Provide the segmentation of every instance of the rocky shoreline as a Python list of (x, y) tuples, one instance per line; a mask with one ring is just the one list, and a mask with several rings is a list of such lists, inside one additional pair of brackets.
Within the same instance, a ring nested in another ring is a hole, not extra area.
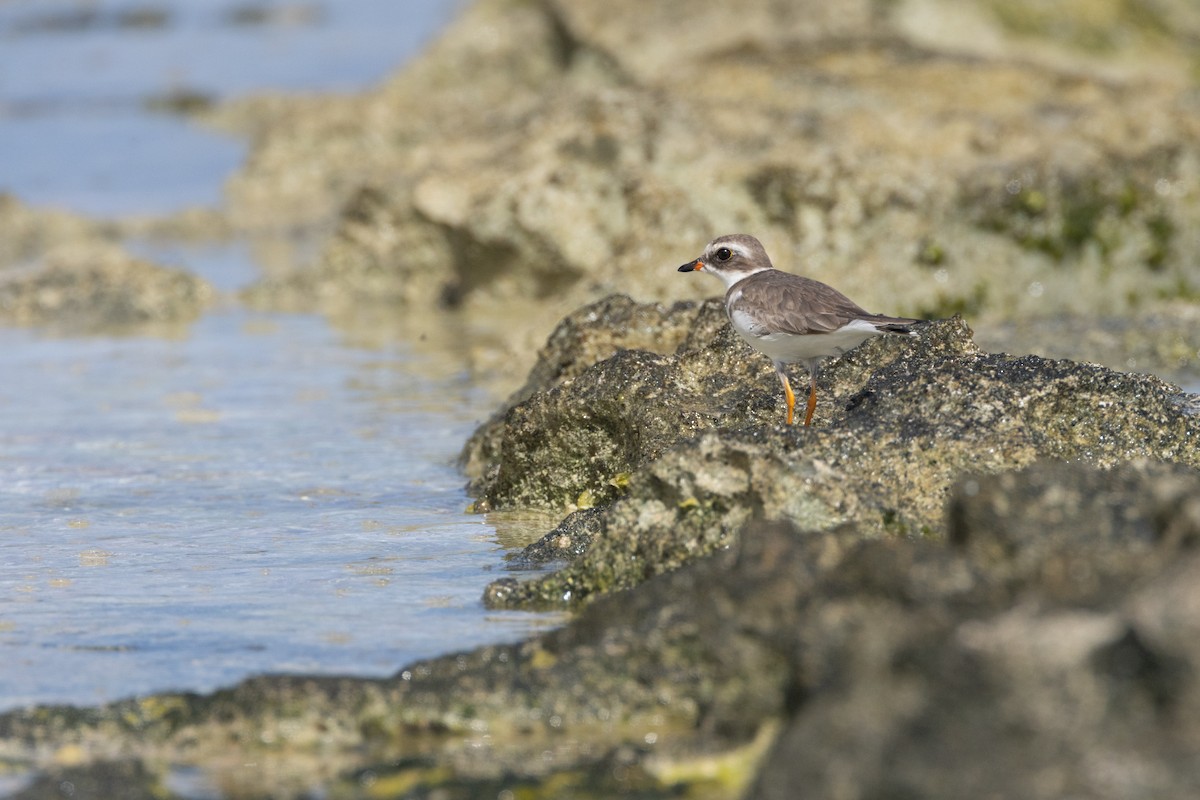
[[(46, 707), (0, 714), (0, 758), (9, 770), (38, 770), (16, 797), (50, 797), (67, 783), (104, 795), (178, 797), (170, 782), (179, 769), (198, 769), (222, 796), (300, 797), (316, 788), (330, 797), (481, 797), (518, 789), (530, 796), (787, 797), (801, 784), (822, 796), (894, 793), (952, 797), (981, 793), (1052, 799), (1070, 791), (1098, 797), (1187, 796), (1200, 787), (1194, 752), (1200, 685), (1194, 680), (1200, 637), (1200, 399), (1157, 379), (1080, 363), (981, 352), (961, 318), (932, 322), (915, 338), (876, 340), (829, 364), (821, 383), (825, 398), (812, 428), (782, 425), (771, 369), (728, 329), (719, 303), (647, 306), (615, 295), (569, 316), (551, 336), (526, 386), (465, 447), (481, 505), (586, 505), (520, 558), (570, 562), (542, 579), (493, 583), (486, 600), (496, 606), (571, 605), (579, 610), (564, 627), (518, 644), (493, 646), (412, 664), (386, 680), (263, 676), (210, 695), (155, 695), (88, 709)], [(638, 340), (677, 346), (669, 356), (626, 347)]]
[(317, 784), (331, 797), (480, 797), (517, 789), (535, 796), (676, 796), (683, 786), (696, 797), (787, 797), (800, 784), (822, 795), (902, 792), (946, 798), (987, 791), (1003, 796), (1053, 798), (1074, 791), (1098, 797), (1190, 796), (1200, 785), (1193, 747), (1198, 694), (1195, 679), (1200, 480), (1195, 469), (1143, 462), (1105, 470), (1063, 463), (1040, 463), (1023, 470), (964, 476), (949, 493), (946, 539), (866, 538), (852, 526), (807, 532), (788, 523), (751, 522), (728, 547), (627, 590), (595, 599), (565, 628), (517, 645), (496, 646), (411, 665), (387, 681), (262, 677), (210, 696), (157, 696), (90, 710), (46, 708), (0, 716), (1, 753), (11, 766), (35, 757), (44, 771), (19, 797), (48, 797), (64, 783), (175, 797), (164, 783), (173, 767), (197, 765), (230, 796), (301, 796)]
[[(786, 519), (813, 531), (852, 525), (862, 537), (945, 538), (945, 500), (953, 482), (965, 472), (1000, 472), (1051, 459), (1107, 469), (1142, 458), (1200, 467), (1195, 399), (1156, 379), (1074, 362), (980, 352), (961, 318), (932, 322), (917, 337), (876, 340), (831, 363), (822, 378), (823, 401), (811, 429), (781, 424), (781, 404), (769, 363), (731, 332), (720, 303), (674, 307), (661, 322), (669, 332), (688, 318), (691, 326), (674, 356), (663, 356), (599, 345), (606, 329), (625, 339), (632, 301), (615, 296), (588, 308), (559, 327), (536, 370), (546, 384), (479, 430), (464, 452), (478, 506), (603, 507), (582, 522), (574, 516), (527, 551), (532, 561), (540, 554), (580, 553), (569, 566), (545, 578), (520, 584), (508, 578), (490, 587), (486, 600), (496, 606), (574, 602), (631, 585), (729, 545), (751, 518)], [(563, 380), (549, 364), (566, 362), (579, 371), (581, 352), (573, 359), (555, 351), (554, 343), (585, 338), (594, 352), (617, 353)], [(578, 318), (587, 319), (591, 334), (580, 337)]]
[[(565, 627), (528, 640), (410, 664), (386, 680), (262, 676), (210, 695), (162, 694), (91, 708), (35, 708), (0, 714), (0, 765), (28, 778), (12, 796), (185, 797), (179, 774), (201, 774), (209, 796), (258, 797), (792, 797), (799, 785), (811, 796), (1184, 797), (1200, 795), (1200, 551), (1200, 399), (1157, 377), (1200, 373), (1200, 113), (1192, 77), (1200, 19), (1186, 4), (1162, 4), (1123, 17), (1114, 2), (1087, 3), (1093, 14), (989, 3), (720, 4), (480, 0), (423, 57), (376, 90), (351, 98), (257, 98), (204, 112), (206, 123), (254, 136), (254, 155), (229, 185), (226, 212), (104, 224), (0, 201), (0, 316), (10, 323), (109, 331), (148, 324), (187, 325), (215, 298), (206, 283), (127, 256), (120, 244), (134, 230), (186, 237), (311, 235), (323, 242), (313, 261), (270, 272), (236, 300), (258, 308), (318, 310), (351, 332), (391, 319), (408, 335), (453, 340), (477, 375), (512, 394), (466, 443), (461, 460), (479, 511), (537, 507), (562, 513), (563, 523), (513, 559), (561, 568), (537, 579), (496, 581), (485, 596), (492, 607), (571, 607)], [(825, 367), (814, 427), (786, 427), (771, 365), (732, 334), (720, 306), (672, 268), (715, 234), (752, 230), (787, 268), (843, 286), (867, 307), (931, 319), (918, 338), (875, 340)]]

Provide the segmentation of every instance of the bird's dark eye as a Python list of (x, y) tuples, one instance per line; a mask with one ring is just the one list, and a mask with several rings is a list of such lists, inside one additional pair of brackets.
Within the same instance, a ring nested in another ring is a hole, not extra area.
[(719, 261), (728, 261), (732, 256), (732, 252), (729, 248), (721, 247), (716, 252), (716, 256)]

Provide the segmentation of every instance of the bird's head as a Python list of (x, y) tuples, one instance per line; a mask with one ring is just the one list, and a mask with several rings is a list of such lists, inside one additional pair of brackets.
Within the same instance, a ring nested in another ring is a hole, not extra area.
[(771, 261), (759, 240), (752, 236), (744, 234), (733, 234), (719, 237), (709, 243), (700, 257), (679, 267), (677, 271), (686, 272), (701, 270), (712, 274), (721, 279), (728, 288), (749, 275), (766, 270), (774, 269)]

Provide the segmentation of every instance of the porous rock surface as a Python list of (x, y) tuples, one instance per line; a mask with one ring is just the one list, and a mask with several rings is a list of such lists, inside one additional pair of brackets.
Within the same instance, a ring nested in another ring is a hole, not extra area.
[(149, 231), (150, 223), (133, 221), (123, 224), (88, 219), (65, 211), (32, 208), (10, 195), (0, 193), (0, 324), (39, 326), (65, 333), (170, 333), (197, 318), (216, 295), (209, 283), (186, 272), (135, 257), (118, 243), (120, 236)]
[[(817, 411), (812, 428), (785, 425), (782, 393), (769, 362), (734, 335), (718, 302), (696, 308), (689, 331), (672, 355), (623, 350), (567, 379), (548, 378), (538, 390), (483, 426), (466, 448), (465, 460), (478, 474), (471, 486), (484, 509), (510, 505), (605, 506), (590, 525), (550, 532), (548, 542), (573, 541), (534, 551), (583, 553), (566, 568), (535, 581), (501, 580), (486, 595), (492, 605), (575, 603), (595, 592), (623, 588), (727, 544), (748, 519), (785, 517), (810, 530), (851, 524), (864, 536), (943, 536), (945, 493), (963, 470), (1002, 471), (1050, 457), (1108, 468), (1140, 457), (1200, 466), (1196, 412), (1180, 389), (1150, 376), (1116, 372), (1097, 365), (982, 352), (973, 343), (970, 328), (959, 318), (931, 322), (915, 337), (881, 337), (824, 366)], [(629, 301), (614, 297), (581, 312), (593, 327), (591, 353), (608, 324), (620, 329)]]
[[(443, 307), (448, 325), (460, 328), (504, 308), (521, 308), (480, 346), (482, 368), (524, 365), (552, 323), (573, 309), (617, 291), (663, 303), (711, 293), (698, 278), (686, 288), (672, 270), (718, 234), (746, 231), (762, 239), (779, 266), (846, 288), (868, 310), (911, 316), (966, 315), (979, 325), (1014, 320), (1153, 316), (1179, 346), (1165, 354), (1139, 340), (1130, 345), (1174, 370), (1197, 364), (1200, 341), (1186, 311), (1200, 289), (1200, 118), (1190, 86), (1200, 20), (1187, 3), (1138, 3), (1134, 14), (1114, 0), (1086, 0), (1060, 7), (989, 0), (819, 3), (634, 2), (483, 0), (472, 5), (423, 55), (377, 90), (353, 99), (246, 102), (221, 112), (226, 125), (254, 134), (254, 155), (229, 185), (230, 217), (251, 228), (334, 218), (335, 231), (309, 269), (273, 276), (247, 294), (257, 303), (276, 306), (317, 305), (347, 319), (358, 305), (376, 301), (403, 308)], [(1124, 365), (1125, 353), (1095, 349), (1111, 365)]]
[(215, 292), (208, 282), (185, 271), (162, 266), (133, 256), (117, 245), (103, 240), (85, 239), (52, 247), (26, 263), (0, 269), (0, 321), (12, 324), (44, 327), (70, 333), (164, 332), (173, 326), (189, 323), (196, 319), (213, 299)]

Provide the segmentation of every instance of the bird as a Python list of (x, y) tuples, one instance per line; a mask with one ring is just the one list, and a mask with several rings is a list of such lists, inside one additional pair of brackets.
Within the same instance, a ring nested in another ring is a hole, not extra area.
[(755, 349), (770, 358), (784, 390), (787, 406), (786, 423), (793, 424), (795, 398), (785, 367), (800, 362), (808, 369), (810, 387), (804, 424), (810, 426), (817, 403), (817, 369), (824, 359), (844, 354), (876, 335), (917, 335), (914, 329), (922, 320), (869, 313), (837, 290), (817, 280), (776, 269), (760, 241), (747, 233), (719, 236), (709, 243), (701, 256), (679, 267), (678, 272), (704, 271), (714, 275), (726, 285), (725, 309), (734, 330)]

